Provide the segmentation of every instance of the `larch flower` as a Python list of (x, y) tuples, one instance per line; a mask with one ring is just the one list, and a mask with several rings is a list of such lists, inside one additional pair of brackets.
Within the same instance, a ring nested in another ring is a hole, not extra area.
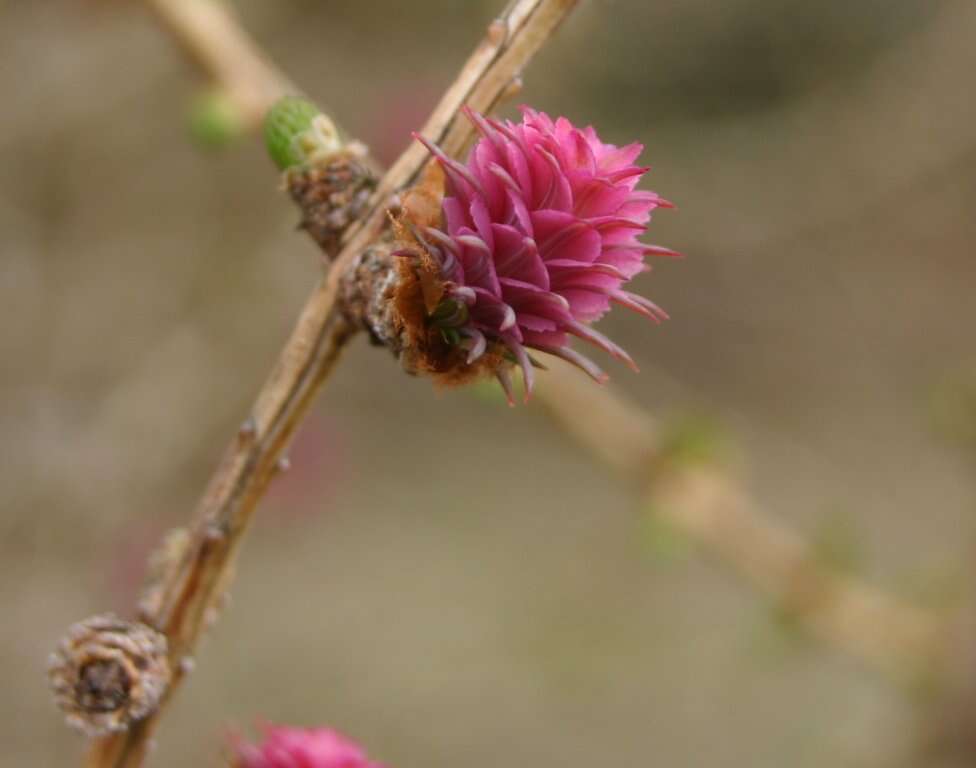
[(237, 739), (233, 745), (232, 768), (383, 768), (380, 764), (370, 761), (361, 747), (336, 731), (326, 728), (302, 728), (283, 726), (267, 726), (264, 742), (257, 746)]
[[(556, 119), (523, 106), (521, 123), (491, 119), (469, 109), (464, 111), (481, 135), (464, 164), (447, 156), (439, 147), (414, 134), (438, 160), (447, 178), (438, 226), (411, 226), (412, 247), (402, 248), (398, 255), (418, 257), (416, 245), (434, 265), (439, 278), (436, 306), (428, 313), (427, 324), (437, 329), (445, 342), (466, 351), (465, 364), (470, 367), (485, 356), (511, 360), (522, 368), (527, 397), (533, 386), (533, 350), (563, 358), (603, 383), (607, 375), (592, 361), (569, 346), (569, 336), (576, 336), (637, 369), (625, 351), (590, 326), (616, 303), (658, 322), (668, 316), (655, 303), (623, 289), (624, 284), (646, 268), (645, 255), (677, 255), (673, 250), (639, 243), (655, 208), (673, 206), (653, 192), (634, 189), (648, 168), (634, 164), (643, 147), (638, 142), (621, 147), (602, 142), (592, 127), (579, 129), (563, 117)], [(494, 371), (512, 401), (507, 365), (491, 365)]]

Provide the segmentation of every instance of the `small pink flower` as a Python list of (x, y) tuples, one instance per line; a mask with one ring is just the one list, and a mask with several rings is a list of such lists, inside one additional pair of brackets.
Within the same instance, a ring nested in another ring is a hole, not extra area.
[(284, 726), (267, 726), (263, 743), (256, 745), (237, 740), (233, 745), (233, 756), (232, 767), (237, 768), (383, 768), (380, 764), (370, 761), (361, 747), (336, 731), (326, 728), (299, 728)]
[[(646, 268), (645, 255), (677, 255), (671, 250), (638, 242), (655, 208), (672, 206), (653, 192), (634, 189), (647, 168), (633, 164), (643, 147), (638, 142), (619, 148), (601, 141), (592, 127), (577, 129), (563, 116), (554, 121), (547, 115), (523, 106), (521, 123), (497, 121), (466, 109), (481, 135), (465, 164), (455, 161), (422, 137), (416, 136), (436, 157), (447, 175), (447, 190), (442, 203), (442, 227), (428, 227), (418, 234), (426, 250), (436, 259), (445, 284), (444, 300), (432, 318), (446, 336), (467, 348), (467, 365), (479, 360), (490, 344), (501, 344), (522, 368), (527, 392), (532, 390), (533, 374), (528, 349), (558, 356), (580, 367), (599, 382), (607, 377), (593, 362), (569, 347), (568, 336), (575, 336), (598, 347), (637, 369), (627, 352), (589, 326), (616, 303), (658, 322), (668, 316), (656, 304), (621, 287)], [(507, 376), (502, 369), (499, 379), (510, 394)]]

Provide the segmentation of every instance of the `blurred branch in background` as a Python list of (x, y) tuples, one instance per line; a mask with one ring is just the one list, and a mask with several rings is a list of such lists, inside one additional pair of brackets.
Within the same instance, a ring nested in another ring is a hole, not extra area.
[(274, 102), (284, 94), (297, 91), (284, 74), (280, 72), (243, 29), (230, 3), (221, 1), (205, 2), (198, 0), (146, 0), (148, 6), (190, 58), (212, 81), (213, 89), (210, 95), (210, 107), (224, 110), (224, 120), (242, 130), (253, 130), (260, 126), (266, 112)]
[(795, 531), (765, 513), (733, 473), (705, 455), (682, 455), (680, 440), (668, 440), (663, 429), (636, 405), (603, 387), (594, 393), (592, 385), (567, 369), (542, 378), (539, 395), (549, 412), (567, 432), (612, 468), (643, 484), (649, 509), (727, 563), (816, 636), (900, 681), (914, 683), (938, 662), (943, 648), (942, 626), (935, 616), (848, 576), (837, 573), (821, 561), (814, 548)]
[(966, 453), (970, 459), (976, 459), (976, 366), (951, 372), (941, 381), (933, 393), (930, 405), (931, 415), (936, 429), (945, 439)]
[[(898, 680), (909, 678), (929, 668), (941, 650), (941, 625), (936, 617), (847, 576), (841, 576), (819, 562), (814, 549), (795, 531), (764, 513), (732, 474), (713, 464), (686, 464), (669, 460), (658, 424), (638, 407), (606, 389), (597, 388), (558, 368), (543, 380), (537, 396), (566, 431), (614, 469), (647, 484), (648, 501), (669, 522), (710, 549), (818, 636)], [(264, 93), (272, 101), (275, 86), (279, 94), (287, 91), (287, 82), (247, 38), (232, 15), (224, 8), (215, 24), (207, 13), (191, 12), (189, 0), (150, 0), (150, 4), (208, 73), (230, 93), (236, 92), (236, 78), (254, 66), (266, 66), (266, 71), (254, 75), (256, 84), (274, 84)], [(490, 61), (492, 40), (489, 34), (426, 125), (423, 133), (429, 137), (445, 132), (478, 75), (475, 68), (480, 60)], [(425, 153), (415, 144), (398, 160), (380, 188), (383, 196), (407, 181)], [(503, 97), (519, 67), (505, 68), (493, 91)], [(462, 149), (465, 138), (459, 133), (441, 145), (454, 154)], [(494, 100), (468, 100), (477, 110), (490, 110)], [(239, 68), (233, 59), (238, 49), (244, 51), (247, 65)], [(204, 53), (196, 49), (209, 40), (211, 47)]]

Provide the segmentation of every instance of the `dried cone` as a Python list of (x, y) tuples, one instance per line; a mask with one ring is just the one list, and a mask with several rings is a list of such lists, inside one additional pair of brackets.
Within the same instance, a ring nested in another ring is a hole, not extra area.
[(74, 624), (51, 657), (49, 664), (49, 680), (57, 704), (65, 712), (67, 724), (91, 737), (126, 730), (130, 724), (151, 714), (156, 708), (170, 680), (166, 637), (144, 624), (125, 621), (111, 614), (102, 614)]

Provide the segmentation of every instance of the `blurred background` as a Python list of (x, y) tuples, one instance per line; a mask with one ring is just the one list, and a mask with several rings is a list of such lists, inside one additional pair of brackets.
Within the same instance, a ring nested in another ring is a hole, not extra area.
[[(719, 561), (659, 529), (634, 492), (555, 428), (538, 403), (510, 410), (492, 395), (440, 391), (402, 374), (390, 356), (360, 341), (352, 348), (291, 452), (293, 470), (274, 487), (243, 553), (233, 599), (164, 724), (153, 765), (214, 765), (228, 723), (249, 729), (257, 719), (338, 726), (389, 766), (803, 766), (974, 765), (920, 746), (937, 710), (859, 662), (798, 633)], [(682, 262), (660, 261), (636, 286), (673, 315), (661, 328), (620, 310), (600, 325), (638, 359), (640, 376), (608, 363), (613, 383), (662, 419), (687, 414), (724, 424), (756, 495), (772, 514), (826, 547), (859, 577), (935, 611), (951, 612), (969, 596), (974, 551), (976, 383), (973, 311), (976, 223), (976, 3), (950, 0), (589, 0), (527, 71), (523, 102), (598, 128), (608, 142), (643, 141), (651, 186), (679, 207), (656, 215), (650, 239), (688, 254)], [(77, 765), (83, 741), (63, 727), (44, 686), (45, 658), (68, 623), (105, 609), (129, 610), (153, 542), (187, 517), (224, 445), (264, 379), (321, 267), (256, 138), (213, 149), (193, 108), (203, 84), (144, 8), (123, 1), (0, 1), (0, 356), (0, 568), (0, 766)], [(388, 162), (401, 150), (500, 6), (499, 0), (246, 0), (237, 4), (249, 30), (291, 77)]]

